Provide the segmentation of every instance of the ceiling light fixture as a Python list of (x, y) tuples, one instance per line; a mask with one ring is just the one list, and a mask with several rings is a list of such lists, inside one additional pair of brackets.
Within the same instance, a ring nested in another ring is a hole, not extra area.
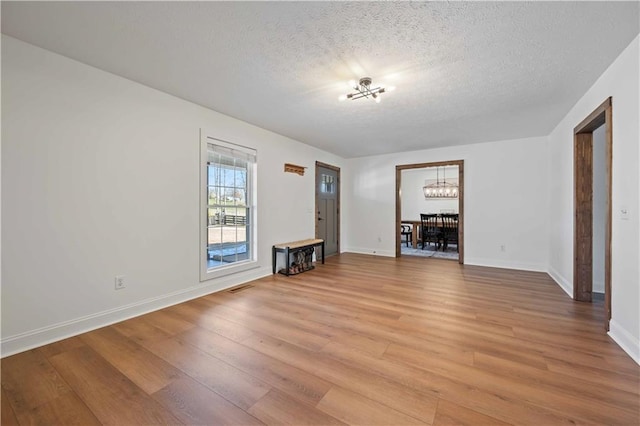
[(436, 169), (437, 174), (437, 178), (435, 182), (429, 183), (429, 180), (425, 181), (425, 185), (423, 188), (425, 199), (434, 199), (443, 198), (447, 199), (454, 198), (458, 198), (459, 188), (457, 183), (447, 182), (446, 180), (445, 169), (443, 166), (443, 181), (439, 181), (439, 166)]
[(382, 86), (371, 88), (372, 80), (370, 77), (362, 77), (357, 84), (353, 80), (349, 82), (349, 86), (353, 88), (355, 92), (339, 96), (339, 100), (342, 101), (349, 99), (354, 100), (359, 99), (364, 97), (373, 99), (376, 103), (380, 103), (381, 98), (380, 94), (385, 93), (383, 92), (394, 90), (394, 87), (390, 87), (386, 88)]

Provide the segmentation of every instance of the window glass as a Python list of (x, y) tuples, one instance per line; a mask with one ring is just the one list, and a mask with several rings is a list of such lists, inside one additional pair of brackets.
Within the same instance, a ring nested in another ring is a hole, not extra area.
[(321, 189), (320, 187), (321, 192), (326, 193), (334, 193), (335, 189), (334, 176), (323, 174), (321, 176)]

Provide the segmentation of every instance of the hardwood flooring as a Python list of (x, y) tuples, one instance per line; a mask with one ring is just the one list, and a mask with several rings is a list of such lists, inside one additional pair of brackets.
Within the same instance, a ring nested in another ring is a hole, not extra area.
[(459, 265), (452, 261), (405, 257), (397, 259), (350, 254), (331, 257), (312, 271), (289, 277), (275, 275), (258, 280), (238, 291), (217, 293), (20, 354), (2, 359), (2, 424), (91, 425), (189, 424), (398, 425), (425, 424), (501, 425), (506, 424), (556, 425), (571, 424), (638, 425), (640, 421), (640, 368), (603, 332), (603, 305), (573, 302), (546, 274)]

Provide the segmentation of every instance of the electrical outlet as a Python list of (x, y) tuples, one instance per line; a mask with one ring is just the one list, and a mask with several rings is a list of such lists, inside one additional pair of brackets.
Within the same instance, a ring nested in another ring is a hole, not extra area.
[(629, 220), (630, 212), (629, 213), (629, 208), (625, 206), (621, 206), (620, 209), (620, 219), (623, 220)]
[(115, 277), (115, 288), (116, 290), (123, 289), (126, 287), (125, 282), (125, 276), (121, 275), (119, 275)]

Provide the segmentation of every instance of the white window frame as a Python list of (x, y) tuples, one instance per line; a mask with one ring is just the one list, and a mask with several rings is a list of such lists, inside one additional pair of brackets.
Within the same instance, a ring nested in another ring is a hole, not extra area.
[[(257, 151), (252, 148), (222, 140), (209, 135), (207, 131), (201, 130), (200, 141), (200, 210), (200, 282), (252, 269), (259, 267), (257, 253)], [(250, 213), (248, 222), (249, 232), (250, 258), (227, 265), (209, 269), (208, 264), (208, 160), (209, 144), (218, 145), (225, 148), (256, 156), (256, 160), (247, 178), (247, 205)]]

